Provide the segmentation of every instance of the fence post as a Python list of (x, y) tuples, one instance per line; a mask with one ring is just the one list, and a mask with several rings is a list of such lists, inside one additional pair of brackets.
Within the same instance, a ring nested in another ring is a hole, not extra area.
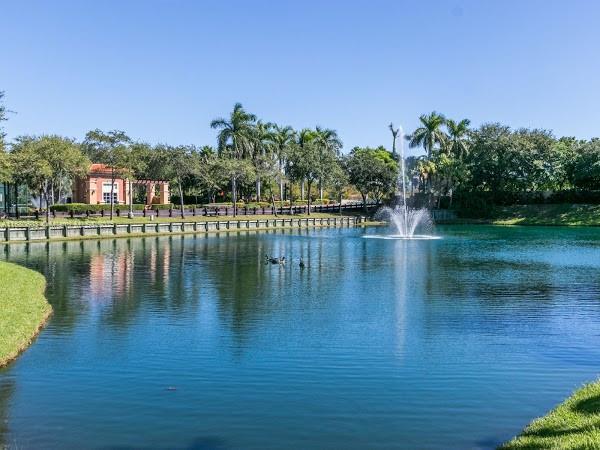
[(117, 223), (113, 224), (113, 234), (116, 235), (117, 233), (117, 224), (115, 224)]
[(48, 224), (45, 228), (45, 235), (46, 239), (50, 239), (50, 227)]

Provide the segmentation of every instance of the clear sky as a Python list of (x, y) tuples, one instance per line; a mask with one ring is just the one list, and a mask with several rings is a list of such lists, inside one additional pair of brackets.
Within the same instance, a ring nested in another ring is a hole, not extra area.
[(5, 104), (16, 112), (5, 125), (10, 138), (20, 134), (57, 133), (81, 139), (88, 129), (122, 129), (135, 139), (176, 144), (216, 144), (215, 132), (208, 127), (212, 118), (227, 115), (237, 100), (262, 119), (300, 128), (319, 124), (338, 130), (347, 150), (356, 145), (389, 145), (391, 138), (387, 126), (391, 120), (409, 131), (415, 127), (420, 114), (436, 110), (456, 119), (470, 118), (475, 126), (493, 120), (516, 126), (551, 128), (557, 134), (587, 138), (600, 135), (600, 2), (592, 0), (307, 1), (184, 1), (0, 0), (0, 90), (6, 91)]

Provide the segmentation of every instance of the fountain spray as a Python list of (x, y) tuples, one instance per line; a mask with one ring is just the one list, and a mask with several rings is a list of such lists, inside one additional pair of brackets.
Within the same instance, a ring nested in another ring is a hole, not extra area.
[[(405, 186), (406, 179), (405, 166), (404, 143), (404, 135), (402, 126), (399, 127), (400, 144), (401, 166), (401, 171), (400, 175), (402, 178), (402, 187), (403, 203), (404, 223), (407, 224), (408, 222), (408, 208), (406, 198), (406, 184)], [(406, 235), (408, 230), (403, 230)]]

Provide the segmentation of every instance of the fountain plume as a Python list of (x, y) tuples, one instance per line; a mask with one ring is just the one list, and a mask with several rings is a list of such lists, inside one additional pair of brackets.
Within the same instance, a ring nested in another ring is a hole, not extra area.
[[(416, 209), (408, 207), (406, 191), (406, 177), (404, 147), (404, 134), (401, 126), (396, 131), (399, 135), (400, 161), (401, 166), (396, 183), (395, 202), (395, 207), (383, 207), (378, 210), (375, 216), (376, 219), (388, 222), (394, 226), (396, 233), (393, 237), (408, 239), (413, 239), (434, 238), (426, 233), (431, 233), (433, 226), (433, 221), (427, 208)], [(394, 131), (391, 123), (390, 128)], [(394, 141), (396, 136), (394, 133)]]

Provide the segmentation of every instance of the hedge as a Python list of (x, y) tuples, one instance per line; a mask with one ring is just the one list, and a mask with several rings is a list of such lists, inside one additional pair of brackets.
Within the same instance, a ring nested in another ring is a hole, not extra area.
[[(96, 204), (70, 203), (68, 204), (57, 204), (50, 207), (51, 211), (58, 212), (72, 212), (75, 214), (83, 214), (89, 211), (91, 213), (98, 213), (102, 211), (110, 211), (110, 204)], [(125, 204), (115, 204), (114, 207), (115, 211), (125, 212), (129, 211), (129, 205)], [(133, 204), (133, 209), (139, 211), (145, 209), (145, 204)]]

